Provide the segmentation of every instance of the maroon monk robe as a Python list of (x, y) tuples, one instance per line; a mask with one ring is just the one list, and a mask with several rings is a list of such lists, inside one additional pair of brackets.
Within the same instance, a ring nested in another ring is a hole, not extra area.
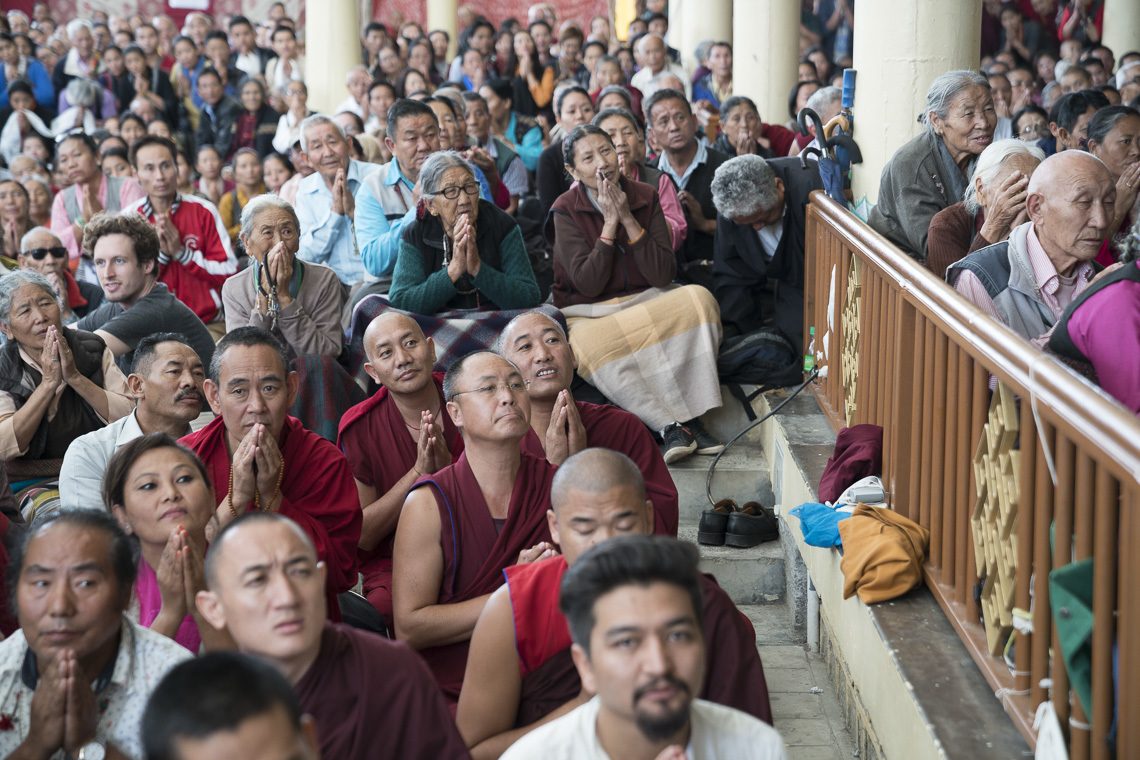
[[(566, 621), (559, 608), (559, 596), (562, 579), (568, 567), (564, 558), (560, 556), (527, 565), (507, 567), (504, 572), (510, 597), (523, 686), (517, 721), (518, 726), (528, 725), (576, 696), (580, 690), (580, 682), (559, 671), (574, 670), (572, 660), (564, 655), (572, 642)], [(701, 574), (702, 627), (706, 651), (705, 683), (700, 698), (744, 711), (770, 724), (772, 719), (766, 682), (751, 622), (737, 608), (711, 575)]]
[[(386, 388), (382, 387), (375, 395), (350, 409), (341, 420), (337, 444), (346, 457), (356, 480), (376, 489), (378, 496), (385, 495), (414, 465), (417, 458), (417, 439), (412, 438), (398, 409)], [(395, 531), (371, 550), (358, 550), (364, 593), (368, 600), (392, 625), (392, 555)], [(443, 406), (442, 385), (443, 373), (434, 373), (433, 378), (438, 391), (445, 440), (454, 461), (463, 450), (463, 439)]]
[[(454, 464), (418, 482), (413, 489), (425, 486), (431, 487), (439, 509), (444, 567), (437, 604), (457, 603), (494, 592), (504, 581), (503, 569), (516, 563), (519, 552), (544, 541), (551, 542), (546, 515), (550, 505), (550, 486), (556, 469), (544, 459), (523, 454), (512, 492), (506, 520), (498, 531), (464, 452)], [(420, 653), (431, 668), (444, 694), (453, 705), (457, 702), (465, 672), (469, 640), (448, 645), (423, 649)]]
[(406, 645), (342, 625), (327, 624), (323, 632), (318, 657), (294, 687), (302, 710), (314, 718), (322, 757), (339, 760), (377, 760), (383, 758), (469, 758), (469, 753), (454, 723), (446, 702), (421, 658)]
[[(332, 443), (305, 429), (297, 418), (289, 416), (286, 420), (278, 444), (284, 459), (284, 474), (281, 485), (282, 499), (278, 512), (299, 524), (314, 542), (319, 557), (327, 565), (327, 588), (330, 598), (330, 611), (335, 610), (335, 595), (350, 589), (356, 584), (356, 550), (361, 530), (362, 514), (357, 493), (347, 461)], [(181, 443), (193, 450), (205, 463), (219, 501), (228, 494), (231, 460), (223, 418), (219, 416), (205, 427), (180, 439)], [(273, 494), (263, 494), (263, 498), (270, 498)]]
[[(588, 446), (611, 449), (629, 456), (643, 473), (648, 497), (654, 505), (654, 534), (676, 537), (678, 528), (678, 493), (659, 448), (649, 431), (636, 416), (615, 406), (600, 405), (587, 402), (575, 402), (585, 431)], [(538, 457), (546, 457), (540, 438), (532, 429), (523, 440), (522, 451)]]

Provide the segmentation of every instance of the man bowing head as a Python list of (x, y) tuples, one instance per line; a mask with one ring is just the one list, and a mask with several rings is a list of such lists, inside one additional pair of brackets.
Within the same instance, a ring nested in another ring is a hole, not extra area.
[(267, 330), (246, 326), (228, 333), (217, 345), (204, 386), (207, 399), (217, 417), (204, 428), (181, 439), (204, 461), (220, 501), (214, 516), (220, 528), (242, 514), (255, 511), (278, 512), (299, 524), (315, 544), (319, 557), (328, 566), (326, 588), (335, 615), (334, 595), (352, 588), (356, 581), (356, 547), (361, 531), (361, 511), (347, 461), (334, 445), (306, 429), (287, 412), (297, 393), (297, 375), (289, 371), (284, 348)]
[(396, 532), (393, 579), (393, 606), (396, 635), (421, 652), (450, 702), (456, 702), (462, 683), (471, 633), (488, 596), (503, 583), (503, 568), (554, 556), (546, 520), (551, 482), (556, 469), (544, 459), (521, 453), (520, 442), (529, 430), (530, 405), (524, 380), (515, 365), (491, 352), (477, 352), (464, 357), (451, 366), (442, 383), (447, 412), (463, 437), (464, 449), (453, 464), (419, 481), (406, 499)]

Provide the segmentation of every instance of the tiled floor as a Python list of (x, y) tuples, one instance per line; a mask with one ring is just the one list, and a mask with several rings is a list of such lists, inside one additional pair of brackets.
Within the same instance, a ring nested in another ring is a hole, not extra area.
[(819, 656), (807, 653), (800, 645), (760, 645), (759, 649), (768, 686), (775, 725), (784, 738), (791, 760), (848, 760), (856, 757), (852, 739), (845, 727), (838, 703), (831, 690), (823, 660)]

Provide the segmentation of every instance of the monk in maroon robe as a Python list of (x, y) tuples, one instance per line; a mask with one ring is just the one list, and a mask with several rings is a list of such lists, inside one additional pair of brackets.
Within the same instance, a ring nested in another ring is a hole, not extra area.
[(517, 316), (505, 327), (498, 344), (500, 353), (516, 365), (527, 382), (531, 405), (531, 431), (523, 441), (523, 451), (546, 459), (558, 466), (568, 457), (587, 447), (601, 447), (618, 451), (630, 457), (638, 466), (645, 480), (647, 492), (654, 506), (654, 533), (676, 537), (678, 525), (678, 493), (659, 448), (650, 432), (636, 416), (617, 407), (575, 401), (569, 389), (574, 376), (575, 360), (573, 351), (561, 326), (546, 314), (536, 311)]
[(330, 611), (336, 616), (335, 595), (350, 589), (356, 584), (356, 550), (361, 528), (361, 511), (348, 462), (332, 443), (305, 429), (298, 420), (286, 414), (296, 395), (297, 375), (289, 371), (282, 345), (262, 328), (248, 327), (229, 332), (218, 344), (204, 388), (208, 400), (217, 417), (204, 428), (180, 440), (204, 461), (220, 503), (214, 515), (220, 528), (242, 514), (253, 511), (278, 512), (299, 524), (311, 538), (322, 561), (326, 562)]
[[(472, 637), (468, 666), (455, 720), (474, 757), (495, 757), (526, 733), (587, 701), (570, 654), (571, 638), (566, 621), (559, 608), (560, 583), (565, 572), (588, 548), (617, 535), (650, 533), (653, 507), (635, 462), (613, 450), (590, 448), (567, 459), (554, 478), (549, 519), (552, 538), (561, 548), (562, 556), (523, 566), (505, 568), (506, 585), (493, 594), (483, 610)], [(702, 575), (702, 627), (708, 654), (706, 678), (701, 698), (739, 709), (770, 723), (772, 719), (766, 683), (752, 625), (710, 575)]]
[(476, 352), (452, 364), (442, 384), (449, 414), (463, 436), (464, 450), (455, 463), (418, 482), (408, 496), (399, 519), (394, 550), (393, 603), (396, 636), (422, 653), (445, 695), (454, 703), (462, 686), (469, 638), (488, 596), (503, 583), (503, 568), (555, 556), (546, 520), (554, 469), (546, 460), (521, 453), (519, 443), (529, 429), (529, 401), (521, 375), (512, 363), (490, 352)]
[(371, 398), (351, 408), (340, 422), (338, 444), (352, 468), (363, 516), (358, 555), (363, 579), (363, 591), (369, 602), (392, 624), (392, 551), (396, 526), (406, 495), (416, 480), (448, 466), (464, 447), (459, 432), (443, 409), (442, 374), (432, 375), (435, 358), (434, 345), (414, 320), (398, 312), (386, 312), (370, 322), (363, 339), (366, 356), (365, 370), (382, 388)]
[[(322, 570), (310, 539), (298, 526), (279, 515), (261, 513), (246, 516), (226, 526), (210, 548), (207, 561), (207, 589), (196, 598), (200, 610), (214, 626), (227, 628), (240, 651), (271, 663), (293, 686), (303, 711), (315, 720), (322, 757), (340, 760), (371, 760), (375, 758), (464, 758), (469, 755), (453, 723), (448, 706), (423, 661), (403, 643), (388, 640), (371, 633), (327, 622), (323, 600)], [(263, 583), (249, 583), (250, 577), (263, 579)]]

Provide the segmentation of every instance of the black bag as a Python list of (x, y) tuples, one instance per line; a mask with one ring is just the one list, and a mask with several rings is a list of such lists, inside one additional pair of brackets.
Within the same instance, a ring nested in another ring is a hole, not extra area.
[(754, 332), (726, 339), (720, 349), (717, 362), (718, 373), (721, 383), (727, 385), (753, 385), (772, 388), (798, 385), (802, 380), (802, 358), (781, 332), (770, 328), (763, 328)]

